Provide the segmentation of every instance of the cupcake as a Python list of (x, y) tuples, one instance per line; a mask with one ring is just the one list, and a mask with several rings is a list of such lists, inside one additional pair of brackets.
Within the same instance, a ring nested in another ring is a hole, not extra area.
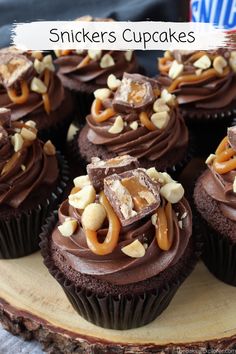
[(24, 53), (12, 47), (6, 48), (0, 50), (0, 107), (10, 108), (11, 112), (11, 117), (12, 121), (17, 121), (22, 120), (25, 122), (32, 119), (37, 125), (39, 137), (46, 142), (49, 138), (58, 147), (62, 147), (63, 143), (65, 142), (68, 128), (73, 118), (73, 102), (71, 94), (63, 86), (59, 78), (55, 73), (55, 68), (53, 64), (51, 55), (43, 56), (41, 52)]
[(206, 161), (208, 167), (197, 180), (194, 192), (194, 199), (198, 215), (198, 223), (205, 242), (205, 247), (203, 257), (204, 262), (210, 271), (219, 279), (229, 284), (236, 286), (236, 157), (236, 126), (228, 129), (228, 134), (222, 141), (216, 150), (215, 154), (211, 154)]
[(78, 161), (84, 160), (89, 164), (92, 156), (96, 156), (102, 159), (107, 159), (128, 154), (139, 159), (141, 166), (147, 168), (154, 166), (159, 170), (167, 170), (172, 173), (178, 174), (188, 160), (189, 153), (188, 148), (189, 137), (187, 129), (178, 109), (174, 96), (168, 93), (166, 89), (162, 90), (156, 81), (141, 75), (124, 73), (123, 77), (121, 81), (113, 76), (108, 78), (108, 87), (94, 91), (95, 97), (91, 109), (91, 114), (86, 117), (87, 123), (74, 139), (73, 144), (74, 148), (73, 151)]
[[(226, 49), (219, 49), (214, 51), (181, 51), (165, 52), (164, 57), (159, 59), (159, 65), (160, 75), (158, 79), (168, 90), (171, 93), (176, 95), (181, 111), (187, 124), (201, 143), (198, 150), (202, 154), (207, 155), (217, 147), (218, 141), (222, 139), (226, 134), (227, 128), (231, 123), (236, 113), (236, 52), (232, 52)], [(208, 134), (209, 128), (211, 132), (210, 140)]]
[(146, 324), (153, 320), (167, 307), (178, 288), (194, 267), (199, 252), (197, 243), (191, 235), (192, 229), (192, 218), (190, 208), (185, 198), (182, 185), (173, 180), (167, 173), (159, 173), (155, 168), (145, 169), (139, 168), (136, 158), (129, 156), (122, 156), (105, 161), (95, 158), (87, 167), (88, 175), (80, 176), (73, 181), (75, 185), (67, 199), (61, 205), (58, 212), (50, 217), (41, 235), (41, 249), (45, 264), (49, 271), (62, 287), (75, 310), (88, 321), (103, 327), (117, 329), (135, 328)]
[[(90, 49), (92, 50), (73, 50), (55, 51), (57, 58), (54, 63), (58, 66), (58, 74), (64, 86), (75, 93), (78, 109), (79, 123), (84, 124), (86, 115), (89, 113), (92, 102), (94, 98), (93, 93), (97, 88), (103, 88), (106, 84), (108, 76), (112, 74), (121, 79), (124, 72), (129, 72), (131, 73), (138, 72), (139, 68), (134, 54), (132, 51), (98, 50)], [(77, 20), (82, 21), (114, 21), (111, 19), (99, 19), (86, 16)]]
[(56, 154), (54, 145), (48, 140), (45, 144), (37, 138), (37, 129), (34, 121), (26, 121), (25, 123), (18, 121), (10, 121), (10, 109), (0, 108), (0, 258), (15, 258), (27, 255), (35, 251), (39, 248), (39, 235), (41, 231), (41, 227), (49, 213), (56, 208), (64, 191), (68, 177), (67, 166), (62, 156)]

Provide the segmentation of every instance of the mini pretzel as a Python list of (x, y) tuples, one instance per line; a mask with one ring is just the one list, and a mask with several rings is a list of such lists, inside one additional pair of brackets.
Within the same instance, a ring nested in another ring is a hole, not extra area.
[(228, 139), (226, 136), (222, 141), (218, 147), (216, 151), (216, 156), (213, 163), (213, 166), (216, 172), (220, 174), (224, 174), (233, 170), (236, 169), (236, 160), (235, 155), (236, 157), (236, 152), (230, 147), (229, 146)]
[(15, 89), (13, 88), (8, 88), (7, 91), (9, 97), (12, 102), (16, 104), (21, 104), (25, 103), (28, 99), (29, 95), (29, 90), (27, 82), (25, 80), (21, 80), (23, 81), (20, 81), (21, 94), (19, 95), (17, 95), (17, 93)]
[(116, 112), (112, 109), (114, 108), (108, 108), (103, 111), (101, 111), (102, 107), (102, 101), (98, 98), (96, 98), (93, 102), (91, 109), (91, 113), (93, 118), (94, 118), (95, 122), (100, 123), (107, 120), (113, 116), (114, 116)]
[(90, 58), (87, 54), (78, 65), (77, 68), (81, 68), (87, 65), (90, 61)]
[(153, 131), (157, 129), (154, 124), (150, 121), (146, 112), (141, 112), (139, 116), (140, 121), (148, 130)]
[(104, 193), (105, 192), (101, 192), (99, 197), (99, 201), (104, 207), (106, 211), (109, 224), (108, 232), (104, 241), (101, 244), (98, 240), (98, 236), (96, 231), (85, 229), (85, 233), (88, 246), (92, 252), (98, 255), (106, 255), (111, 253), (117, 245), (121, 226), (118, 218), (113, 210)]
[(180, 84), (183, 82), (195, 82), (199, 81), (203, 79), (209, 79), (209, 78), (217, 76), (218, 77), (226, 76), (229, 72), (229, 68), (225, 68), (222, 74), (220, 74), (213, 68), (207, 70), (202, 72), (202, 74), (198, 75), (198, 76), (194, 74), (184, 75), (181, 76), (176, 78), (171, 84), (168, 88), (168, 90), (170, 93), (174, 91), (178, 86)]
[(166, 206), (164, 207), (159, 207), (157, 210), (157, 219), (156, 234), (156, 238), (158, 245), (162, 250), (167, 251), (169, 250), (173, 242), (173, 224), (172, 207), (171, 203), (168, 202)]
[(160, 58), (159, 57), (158, 66), (159, 66), (159, 70), (162, 72), (167, 72), (167, 74), (171, 66), (173, 59), (168, 58), (164, 57)]

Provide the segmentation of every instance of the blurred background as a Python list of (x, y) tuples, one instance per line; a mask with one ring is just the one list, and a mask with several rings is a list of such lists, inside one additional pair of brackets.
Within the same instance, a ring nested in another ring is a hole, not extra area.
[[(78, 17), (85, 15), (90, 15), (96, 17), (110, 17), (119, 21), (139, 21), (143, 20), (170, 21), (189, 21), (189, 0), (117, 0), (113, 1), (109, 0), (22, 0), (0, 0), (0, 47), (8, 46), (10, 42), (11, 25), (15, 22), (29, 22), (37, 20), (73, 20)], [(147, 69), (147, 74), (152, 75), (156, 74), (156, 60), (158, 53), (157, 51), (142, 51), (138, 53), (140, 61)]]

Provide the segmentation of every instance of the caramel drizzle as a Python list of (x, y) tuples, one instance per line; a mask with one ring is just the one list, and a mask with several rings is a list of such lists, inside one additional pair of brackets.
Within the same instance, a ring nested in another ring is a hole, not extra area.
[(84, 230), (88, 246), (92, 252), (98, 255), (105, 255), (110, 254), (114, 250), (118, 243), (119, 236), (121, 225), (119, 220), (112, 208), (105, 195), (103, 191), (99, 194), (99, 201), (101, 205), (103, 205), (106, 211), (109, 224), (107, 235), (102, 243), (99, 242), (97, 232), (84, 228)]
[(148, 130), (153, 131), (157, 129), (155, 126), (150, 120), (146, 112), (141, 112), (139, 116), (140, 121)]
[(175, 58), (171, 58), (161, 57), (163, 58), (159, 58), (158, 63), (159, 70), (162, 72), (164, 72), (168, 73), (174, 59)]
[(174, 232), (173, 227), (173, 220), (172, 207), (171, 203), (167, 202), (166, 206), (160, 207), (157, 210), (157, 225), (155, 226), (156, 230), (155, 235), (158, 245), (162, 250), (167, 251), (169, 250), (172, 245), (173, 241), (173, 236)]
[(7, 89), (7, 93), (11, 101), (16, 104), (21, 104), (25, 103), (28, 99), (29, 95), (29, 90), (27, 82), (25, 80), (21, 80), (20, 83), (20, 90), (21, 92), (19, 96), (14, 88), (9, 88)]
[(218, 147), (215, 153), (217, 155), (216, 156), (213, 163), (213, 167), (216, 172), (220, 174), (224, 174), (233, 170), (236, 169), (236, 152), (229, 146), (228, 137), (226, 136), (221, 142)]
[(168, 88), (168, 90), (171, 94), (181, 83), (193, 82), (197, 82), (203, 79), (208, 79), (216, 76), (217, 77), (223, 77), (227, 75), (229, 72), (230, 70), (227, 66), (223, 71), (223, 72), (224, 73), (220, 74), (213, 68), (211, 68), (202, 72), (201, 74), (197, 76), (196, 74), (188, 74), (177, 77), (171, 84)]
[(98, 98), (96, 98), (93, 102), (91, 109), (91, 114), (94, 119), (96, 123), (100, 123), (107, 120), (116, 114), (116, 113), (113, 108), (107, 108), (104, 110), (102, 110), (102, 100), (101, 100)]

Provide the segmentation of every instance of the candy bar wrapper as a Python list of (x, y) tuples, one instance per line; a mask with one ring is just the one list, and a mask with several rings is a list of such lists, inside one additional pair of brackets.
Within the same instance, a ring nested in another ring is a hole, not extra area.
[(60, 174), (58, 184), (54, 191), (51, 194), (44, 202), (39, 204), (32, 209), (25, 211), (19, 212), (19, 215), (0, 218), (0, 259), (6, 259), (22, 257), (30, 254), (39, 249), (39, 235), (42, 229), (42, 226), (52, 210), (56, 209), (59, 203), (63, 198), (65, 189), (68, 182), (68, 166), (66, 161), (63, 156), (58, 153), (58, 157)]
[(182, 273), (180, 278), (171, 283), (167, 283), (160, 289), (157, 288), (140, 294), (132, 294), (134, 293), (119, 295), (99, 295), (94, 292), (75, 286), (66, 276), (54, 263), (51, 256), (51, 234), (58, 220), (56, 211), (48, 219), (40, 236), (41, 240), (40, 245), (42, 255), (44, 259), (44, 263), (51, 274), (61, 286), (70, 302), (77, 313), (88, 321), (96, 325), (107, 328), (122, 330), (140, 327), (147, 324), (152, 321), (162, 313), (168, 305), (181, 284), (192, 271), (200, 255), (201, 246), (199, 242), (195, 240), (195, 251)]
[(227, 127), (231, 126), (236, 124), (236, 108), (229, 109), (219, 112), (210, 113), (198, 111), (199, 110), (191, 111), (187, 111), (182, 108), (181, 111), (185, 120), (185, 122), (189, 129), (190, 133), (194, 138), (196, 142), (195, 156), (200, 156), (207, 157), (210, 153), (214, 153), (220, 141), (226, 136), (227, 132)]
[(220, 280), (226, 283), (231, 285), (236, 286), (236, 243), (233, 243), (230, 239), (213, 229), (201, 216), (198, 212), (196, 212), (198, 220), (198, 227), (204, 242), (204, 247), (203, 251), (202, 258), (206, 266), (212, 274)]

